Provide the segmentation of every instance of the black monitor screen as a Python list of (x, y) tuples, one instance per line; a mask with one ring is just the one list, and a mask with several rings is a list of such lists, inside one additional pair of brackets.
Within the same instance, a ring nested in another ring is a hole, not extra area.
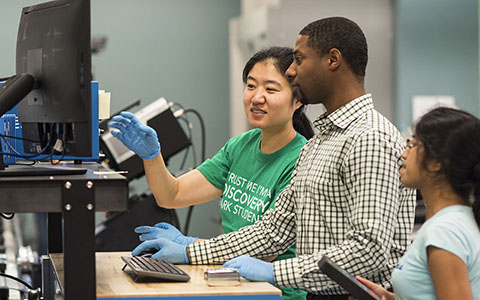
[(40, 143), (24, 142), (24, 151), (28, 153), (38, 153), (39, 149), (45, 149), (46, 144), (50, 142), (53, 146), (52, 138), (57, 140), (61, 138), (64, 142), (65, 154), (73, 156), (89, 156), (91, 152), (91, 125), (92, 121), (91, 108), (91, 61), (90, 38), (90, 0), (57, 0), (23, 8), (18, 31), (16, 55), (16, 74), (28, 73), (36, 79), (37, 88), (32, 91), (17, 105), (19, 120), (22, 124), (22, 133), (24, 137)]

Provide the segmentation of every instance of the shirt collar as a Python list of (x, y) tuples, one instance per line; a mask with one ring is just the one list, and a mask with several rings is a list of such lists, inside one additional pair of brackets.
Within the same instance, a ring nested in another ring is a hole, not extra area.
[(349, 102), (330, 114), (326, 112), (317, 118), (314, 122), (314, 126), (322, 132), (328, 127), (332, 124), (342, 129), (345, 129), (352, 122), (367, 111), (373, 109), (373, 100), (371, 94), (365, 94)]

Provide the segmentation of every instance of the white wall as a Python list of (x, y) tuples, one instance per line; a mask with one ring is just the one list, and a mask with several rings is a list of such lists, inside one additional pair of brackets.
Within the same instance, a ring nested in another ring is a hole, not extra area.
[[(369, 51), (369, 61), (367, 67), (365, 82), (367, 91), (373, 94), (375, 107), (389, 119), (393, 120), (393, 30), (392, 7), (391, 1), (383, 0), (293, 0), (263, 1), (246, 0), (242, 1), (242, 16), (230, 21), (230, 54), (231, 68), (230, 72), (231, 80), (231, 102), (230, 106), (231, 122), (230, 135), (235, 135), (248, 129), (248, 124), (243, 112), (241, 101), (243, 87), (241, 81), (241, 72), (244, 64), (252, 54), (262, 48), (269, 46), (285, 46), (294, 47), (295, 41), (299, 31), (310, 22), (326, 17), (335, 16), (343, 16), (351, 19), (358, 23), (366, 35)], [(307, 114), (312, 120), (323, 112), (323, 106), (315, 105), (307, 108)]]

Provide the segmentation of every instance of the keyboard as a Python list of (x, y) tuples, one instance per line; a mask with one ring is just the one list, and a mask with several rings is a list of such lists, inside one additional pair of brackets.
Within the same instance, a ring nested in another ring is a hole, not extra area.
[(178, 267), (173, 264), (169, 262), (164, 260), (154, 259), (150, 257), (138, 256), (126, 257), (128, 256), (121, 256), (121, 259), (127, 264), (121, 269), (124, 270), (127, 265), (131, 268), (136, 275), (140, 277), (150, 277), (174, 281), (180, 281), (185, 282), (190, 280), (190, 276)]

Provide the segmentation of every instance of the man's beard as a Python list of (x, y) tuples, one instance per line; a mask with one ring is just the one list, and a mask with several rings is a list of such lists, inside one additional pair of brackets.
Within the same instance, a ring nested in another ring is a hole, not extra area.
[(293, 90), (296, 97), (302, 104), (307, 105), (305, 104), (310, 104), (310, 102), (306, 97), (304, 93), (302, 92), (298, 86), (294, 86)]

